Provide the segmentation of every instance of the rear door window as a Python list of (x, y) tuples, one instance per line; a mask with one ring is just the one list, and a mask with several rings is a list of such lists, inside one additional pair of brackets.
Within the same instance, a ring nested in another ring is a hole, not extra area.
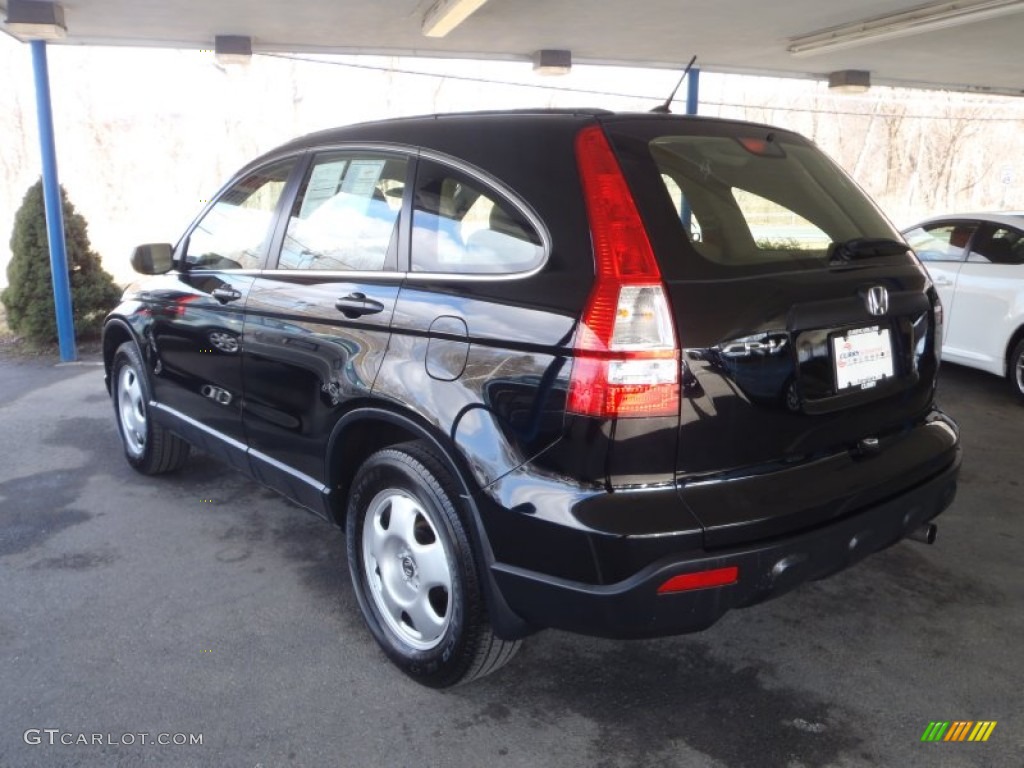
[(412, 272), (452, 274), (513, 274), (531, 271), (542, 263), (545, 255), (543, 240), (537, 228), (523, 211), (505, 195), (463, 172), (432, 161), (420, 159), (413, 205), (411, 265)]
[(982, 226), (972, 245), (968, 258), (969, 262), (996, 264), (1003, 265), (1020, 265), (1024, 263), (1024, 234), (1019, 230), (1010, 227), (988, 224)]
[(331, 152), (317, 155), (313, 160), (291, 209), (277, 269), (340, 271), (377, 271), (397, 269), (397, 242), (398, 222), (406, 179), (407, 161), (404, 157), (352, 152)]

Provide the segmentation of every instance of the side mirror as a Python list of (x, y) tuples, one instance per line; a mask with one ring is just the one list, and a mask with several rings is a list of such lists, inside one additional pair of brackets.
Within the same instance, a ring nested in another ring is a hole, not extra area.
[(171, 270), (173, 262), (173, 249), (171, 245), (166, 243), (156, 243), (137, 246), (133, 251), (130, 260), (131, 265), (136, 272), (146, 275), (154, 275), (163, 274)]

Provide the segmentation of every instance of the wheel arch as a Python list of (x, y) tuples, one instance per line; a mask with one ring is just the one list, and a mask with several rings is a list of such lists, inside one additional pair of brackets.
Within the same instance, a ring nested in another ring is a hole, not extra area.
[(109, 395), (111, 391), (111, 383), (110, 376), (114, 356), (118, 348), (124, 343), (130, 341), (135, 343), (141, 354), (143, 350), (134, 332), (129, 323), (119, 317), (115, 317), (107, 320), (103, 328), (102, 339), (102, 350), (104, 369), (104, 381)]
[(494, 556), (477, 505), (477, 497), (467, 479), (472, 476), (460, 455), (446, 436), (416, 416), (378, 405), (364, 405), (351, 410), (340, 419), (332, 432), (327, 451), (327, 474), (331, 497), (330, 510), (335, 523), (343, 526), (350, 487), (360, 465), (376, 451), (410, 441), (424, 441), (449, 472), (457, 485), (469, 517), (468, 527), (474, 552), (480, 565), (480, 574), (491, 622), (496, 634), (504, 640), (518, 639), (533, 633), (536, 629), (529, 625), (509, 607), (493, 578), (491, 566), (494, 562)]
[(1004, 353), (1005, 376), (1010, 377), (1013, 373), (1010, 359), (1018, 343), (1024, 340), (1024, 325), (1021, 325), (1010, 337)]

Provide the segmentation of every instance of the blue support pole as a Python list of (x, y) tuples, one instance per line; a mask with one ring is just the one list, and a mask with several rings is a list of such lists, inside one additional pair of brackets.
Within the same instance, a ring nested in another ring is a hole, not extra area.
[(32, 52), (37, 102), (38, 126), (42, 160), (42, 177), (50, 256), (50, 263), (61, 361), (66, 362), (77, 360), (72, 304), (66, 248), (63, 215), (58, 176), (45, 40), (32, 40), (30, 44)]
[[(695, 68), (690, 70), (687, 76), (687, 88), (686, 111), (686, 115), (696, 115), (698, 111), (699, 88), (700, 70)], [(691, 234), (692, 222), (692, 212), (689, 203), (684, 198), (682, 206), (681, 218), (684, 229), (688, 235)]]
[(696, 68), (690, 70), (687, 77), (687, 88), (686, 115), (696, 115), (698, 111), (700, 70)]

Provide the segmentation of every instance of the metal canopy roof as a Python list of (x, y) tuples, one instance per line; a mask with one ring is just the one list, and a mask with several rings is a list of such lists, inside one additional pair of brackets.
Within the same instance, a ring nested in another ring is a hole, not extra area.
[[(67, 29), (65, 43), (210, 48), (216, 35), (251, 36), (254, 51), (399, 54), (528, 60), (539, 49), (570, 49), (574, 62), (681, 67), (696, 53), (699, 67), (710, 71), (821, 77), (838, 70), (868, 70), (875, 84), (921, 86), (1024, 95), (1024, 4), (1003, 0), (1005, 16), (962, 21), (953, 27), (798, 57), (788, 51), (794, 38), (921, 7), (925, 0), (866, 0), (842, 3), (819, 0), (634, 0), (627, 2), (568, 0), (488, 0), (444, 38), (425, 37), (422, 23), (434, 0), (82, 0), (62, 2)], [(957, 3), (926, 3), (930, 6), (990, 5), (1001, 0), (969, 0)]]

